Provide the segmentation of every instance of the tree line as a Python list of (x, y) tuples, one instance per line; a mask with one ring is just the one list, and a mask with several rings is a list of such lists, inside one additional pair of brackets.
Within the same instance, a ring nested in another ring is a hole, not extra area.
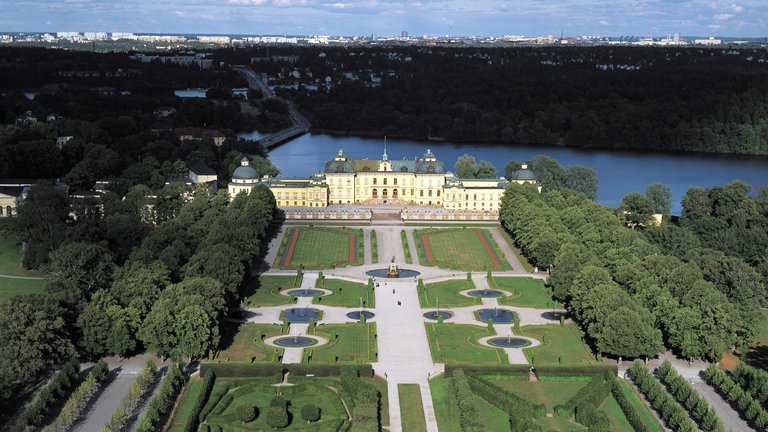
[[(764, 262), (745, 261), (736, 249), (721, 248), (715, 243), (706, 244), (685, 227), (692, 216), (685, 210), (679, 226), (667, 221), (657, 228), (649, 224), (628, 230), (626, 218), (618, 217), (615, 209), (598, 204), (582, 193), (566, 188), (545, 190), (542, 195), (529, 185), (510, 185), (504, 194), (500, 220), (527, 256), (538, 266), (551, 271), (550, 282), (556, 298), (566, 302), (597, 352), (619, 358), (652, 357), (669, 347), (684, 358), (702, 358), (716, 362), (722, 353), (736, 347), (746, 347), (755, 339), (759, 307), (766, 304)], [(723, 187), (739, 198), (723, 203), (729, 210), (722, 211), (733, 216), (743, 206), (754, 208), (752, 222), (758, 226), (768, 221), (768, 201), (745, 196), (745, 190), (737, 183)]]

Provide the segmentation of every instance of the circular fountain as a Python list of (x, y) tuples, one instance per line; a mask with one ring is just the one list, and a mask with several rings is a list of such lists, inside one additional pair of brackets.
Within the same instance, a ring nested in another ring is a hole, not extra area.
[(433, 311), (429, 311), (423, 314), (423, 315), (426, 319), (433, 320), (437, 321), (441, 316), (443, 320), (449, 319), (453, 317), (453, 314), (450, 312), (442, 310), (435, 310)]
[(494, 323), (509, 323), (514, 322), (515, 318), (514, 314), (511, 310), (492, 308), (494, 309), (482, 309), (478, 311), (479, 316), (482, 321), (486, 322), (490, 320)]
[(324, 291), (317, 289), (303, 288), (301, 289), (297, 289), (288, 291), (287, 293), (292, 296), (301, 297), (311, 297), (323, 295), (326, 293)]
[(284, 319), (289, 322), (294, 323), (309, 323), (313, 319), (317, 322), (320, 315), (320, 311), (314, 309), (306, 308), (295, 308), (284, 311)]
[(501, 297), (504, 295), (501, 291), (484, 289), (485, 290), (472, 290), (466, 293), (467, 295), (475, 297), (488, 298), (496, 298)]
[(358, 310), (360, 311), (355, 311), (347, 313), (346, 316), (351, 319), (356, 320), (360, 320), (361, 315), (362, 316), (367, 320), (368, 320), (374, 317), (376, 315), (372, 312), (363, 310)]
[(415, 277), (421, 274), (420, 272), (412, 270), (404, 269), (400, 269), (395, 262), (393, 257), (388, 268), (384, 269), (376, 269), (367, 271), (366, 274), (373, 277), (392, 278), (406, 278)]
[(275, 345), (288, 348), (301, 348), (306, 347), (313, 346), (318, 344), (318, 340), (311, 337), (303, 336), (287, 336), (278, 338), (272, 341)]
[(531, 342), (529, 340), (517, 337), (510, 336), (506, 337), (497, 337), (487, 340), (486, 343), (492, 346), (504, 348), (521, 348), (526, 347), (531, 345)]

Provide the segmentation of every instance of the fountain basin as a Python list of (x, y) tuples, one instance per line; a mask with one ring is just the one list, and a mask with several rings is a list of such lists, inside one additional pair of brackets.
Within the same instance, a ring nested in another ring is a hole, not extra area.
[(472, 290), (467, 293), (469, 296), (487, 298), (496, 298), (501, 297), (504, 295), (501, 291), (493, 290)]
[(436, 311), (430, 311), (423, 314), (424, 318), (437, 321), (439, 316), (441, 316), (443, 320), (449, 319), (453, 317), (453, 313), (446, 311), (438, 311), (434, 310)]
[(301, 336), (288, 336), (284, 337), (278, 338), (272, 341), (276, 345), (283, 347), (290, 348), (299, 348), (313, 346), (318, 344), (318, 340), (311, 337)]
[(354, 311), (346, 314), (347, 317), (354, 320), (359, 320), (361, 315), (365, 317), (365, 320), (368, 320), (374, 317), (376, 315), (372, 312), (368, 311)]
[(373, 277), (384, 278), (409, 278), (419, 276), (420, 272), (412, 270), (404, 269), (398, 269), (399, 274), (394, 276), (390, 275), (390, 269), (382, 268), (384, 269), (376, 269), (367, 271), (366, 275)]
[(519, 348), (526, 347), (531, 345), (530, 341), (526, 339), (515, 337), (496, 337), (486, 341), (487, 344), (498, 347), (507, 348)]
[(514, 322), (515, 318), (513, 312), (509, 310), (503, 309), (480, 309), (478, 313), (480, 320), (486, 322), (490, 320), (494, 323), (509, 323)]
[(324, 291), (316, 289), (296, 289), (288, 291), (288, 295), (299, 297), (311, 297), (323, 295)]
[(295, 308), (284, 311), (283, 315), (285, 320), (289, 322), (304, 323), (309, 323), (313, 319), (317, 322), (320, 315), (320, 311), (314, 309), (306, 308)]

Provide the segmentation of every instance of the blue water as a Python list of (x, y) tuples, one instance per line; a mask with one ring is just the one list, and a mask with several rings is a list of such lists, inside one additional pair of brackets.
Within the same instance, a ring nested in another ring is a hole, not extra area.
[(319, 312), (313, 309), (305, 308), (296, 308), (284, 312), (284, 319), (289, 322), (304, 323), (308, 323), (312, 318), (316, 321), (319, 316)]
[[(614, 151), (557, 147), (513, 146), (506, 147), (488, 144), (457, 144), (388, 139), (387, 152), (390, 160), (422, 156), (429, 148), (445, 163), (448, 170), (452, 170), (457, 158), (466, 153), (473, 155), (477, 160), (487, 160), (493, 163), (502, 175), (505, 164), (510, 160), (526, 161), (539, 154), (547, 155), (559, 161), (560, 165), (587, 165), (596, 171), (600, 184), (597, 200), (606, 205), (617, 206), (624, 196), (631, 192), (644, 192), (649, 183), (660, 182), (669, 185), (673, 195), (673, 213), (680, 214), (680, 199), (691, 186), (711, 187), (725, 184), (737, 179), (752, 185), (768, 185), (768, 157), (734, 156), (626, 151)], [(306, 134), (271, 151), (269, 157), (277, 166), (284, 177), (304, 177), (323, 170), (325, 162), (331, 159), (340, 148), (353, 158), (380, 159), (384, 148), (384, 139), (377, 139)]]

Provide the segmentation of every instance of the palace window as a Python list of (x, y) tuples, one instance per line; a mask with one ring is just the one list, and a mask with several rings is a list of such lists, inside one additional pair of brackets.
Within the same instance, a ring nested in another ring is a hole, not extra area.
[(371, 184), (376, 185), (377, 185), (377, 178), (374, 177), (373, 179), (373, 183)]
[(383, 181), (383, 185), (387, 185), (387, 178), (384, 178)]
[(432, 197), (432, 192), (431, 188), (428, 192), (428, 196), (431, 197)]
[(437, 196), (440, 197), (441, 192), (438, 188), (437, 192)]
[(424, 195), (424, 191), (422, 190), (420, 190), (420, 196), (423, 197)]
[(399, 179), (395, 178), (393, 180), (393, 185), (397, 185), (398, 184), (397, 180)]

